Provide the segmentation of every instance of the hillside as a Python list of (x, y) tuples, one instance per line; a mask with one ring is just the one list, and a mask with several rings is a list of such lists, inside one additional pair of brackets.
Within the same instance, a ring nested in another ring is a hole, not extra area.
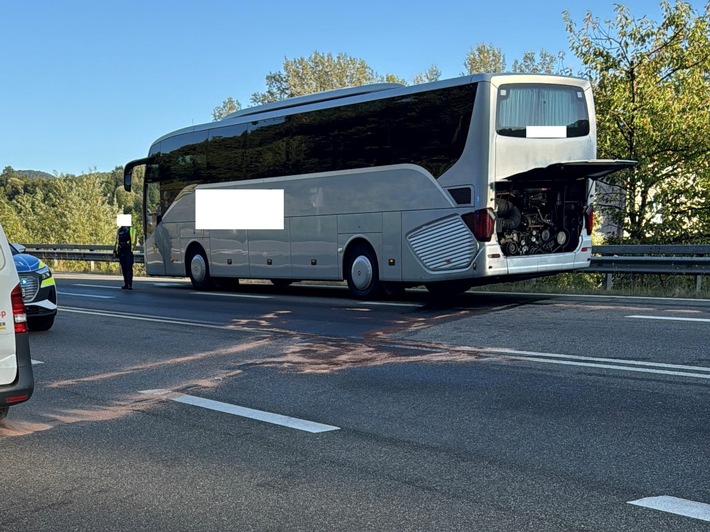
[(41, 171), (33, 170), (15, 170), (15, 173), (26, 177), (32, 179), (36, 178), (47, 179), (54, 178), (55, 176), (49, 173)]

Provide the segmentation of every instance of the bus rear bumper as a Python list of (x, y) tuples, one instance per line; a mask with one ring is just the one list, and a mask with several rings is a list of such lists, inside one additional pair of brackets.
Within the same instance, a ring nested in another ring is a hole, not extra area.
[(503, 254), (501, 248), (496, 244), (483, 246), (474, 261), (473, 274), (474, 278), (485, 277), (512, 276), (555, 273), (583, 269), (590, 265), (592, 248), (590, 239), (585, 237), (579, 247), (574, 252), (542, 254), (508, 257)]

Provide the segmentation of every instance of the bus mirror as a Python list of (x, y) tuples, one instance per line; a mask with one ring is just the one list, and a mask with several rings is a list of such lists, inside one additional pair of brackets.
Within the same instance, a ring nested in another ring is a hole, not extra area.
[(132, 175), (133, 167), (129, 166), (125, 166), (127, 167), (124, 170), (124, 188), (127, 192), (131, 192), (132, 179)]
[(132, 161), (126, 164), (124, 168), (124, 189), (128, 192), (130, 192), (132, 187), (132, 176), (134, 168), (141, 165), (145, 165), (149, 163), (154, 160), (150, 158), (145, 158)]

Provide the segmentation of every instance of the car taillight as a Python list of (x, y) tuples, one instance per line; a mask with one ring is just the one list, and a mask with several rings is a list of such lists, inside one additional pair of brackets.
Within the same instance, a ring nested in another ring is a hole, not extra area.
[(27, 318), (25, 306), (23, 301), (21, 288), (19, 284), (11, 291), (11, 298), (14, 322), (15, 333), (25, 333), (28, 331)]
[(491, 240), (495, 227), (495, 219), (492, 209), (479, 209), (462, 217), (467, 225), (478, 241), (487, 242)]

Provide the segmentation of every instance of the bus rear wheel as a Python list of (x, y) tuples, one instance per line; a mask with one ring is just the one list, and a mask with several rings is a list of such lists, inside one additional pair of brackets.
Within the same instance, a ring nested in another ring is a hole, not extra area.
[(193, 286), (196, 290), (210, 290), (213, 286), (212, 278), (210, 277), (209, 268), (205, 253), (200, 248), (191, 253), (188, 262), (189, 268), (188, 273)]
[(371, 247), (361, 244), (355, 247), (348, 255), (348, 259), (346, 265), (346, 277), (349, 289), (351, 293), (357, 299), (376, 298), (381, 295), (383, 288), (382, 282), (379, 279), (379, 270), (376, 256)]

